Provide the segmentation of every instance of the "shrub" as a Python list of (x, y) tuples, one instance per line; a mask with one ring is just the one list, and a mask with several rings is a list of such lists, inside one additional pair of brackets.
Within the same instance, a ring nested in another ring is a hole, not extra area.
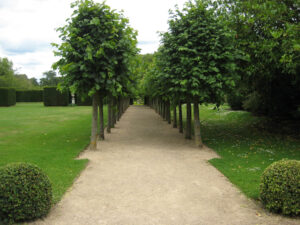
[(16, 90), (12, 88), (0, 88), (0, 106), (12, 106), (16, 104)]
[(248, 90), (241, 84), (237, 84), (240, 86), (236, 89), (231, 91), (227, 96), (227, 101), (232, 110), (242, 110), (244, 109), (243, 104), (244, 102), (247, 98), (247, 92)]
[(75, 97), (75, 101), (77, 106), (92, 106), (92, 97), (88, 96), (83, 99), (81, 96), (76, 94)]
[(48, 177), (36, 166), (26, 163), (14, 163), (1, 168), (0, 171), (0, 223), (21, 222), (40, 218), (48, 214), (51, 207), (52, 199), (52, 188)]
[(19, 102), (42, 102), (43, 100), (43, 90), (17, 90), (16, 93), (16, 101)]
[(227, 95), (227, 101), (232, 110), (241, 110), (243, 109), (243, 105), (244, 97), (239, 95), (235, 93), (230, 93), (232, 94)]
[(261, 179), (260, 192), (260, 197), (262, 201), (266, 208), (273, 212), (281, 213), (285, 215), (300, 215), (300, 161), (294, 160), (281, 160), (270, 165), (264, 172)]
[(44, 88), (43, 97), (44, 105), (47, 106), (68, 106), (69, 104), (69, 92), (61, 92), (57, 90), (57, 87), (46, 87)]

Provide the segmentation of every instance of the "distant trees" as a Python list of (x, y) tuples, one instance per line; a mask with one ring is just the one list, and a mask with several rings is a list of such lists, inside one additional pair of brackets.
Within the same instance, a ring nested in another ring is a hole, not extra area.
[(6, 58), (0, 58), (0, 87), (13, 87), (14, 85), (14, 76), (13, 63)]
[(23, 90), (30, 89), (35, 89), (39, 87), (40, 86), (36, 85), (33, 83), (34, 81), (33, 79), (29, 79), (26, 74), (15, 74), (14, 77), (14, 87), (17, 89), (25, 89)]
[(133, 67), (132, 74), (133, 72), (134, 77), (134, 81), (133, 81), (136, 86), (136, 96), (143, 97), (148, 94), (145, 86), (147, 82), (146, 80), (149, 75), (150, 72), (151, 74), (151, 69), (153, 65), (154, 58), (154, 54), (140, 54), (138, 55), (137, 55), (132, 67)]
[(39, 86), (38, 80), (37, 79), (33, 77), (34, 78), (31, 78), (29, 79), (34, 86)]
[(12, 87), (18, 89), (33, 89), (38, 88), (38, 83), (36, 79), (34, 78), (28, 79), (27, 75), (23, 74), (18, 74), (14, 71), (13, 67), (13, 63), (6, 58), (0, 58), (0, 87)]
[(55, 71), (54, 70), (50, 70), (43, 73), (43, 78), (40, 79), (40, 86), (57, 86), (61, 80), (61, 77), (57, 77), (57, 75)]

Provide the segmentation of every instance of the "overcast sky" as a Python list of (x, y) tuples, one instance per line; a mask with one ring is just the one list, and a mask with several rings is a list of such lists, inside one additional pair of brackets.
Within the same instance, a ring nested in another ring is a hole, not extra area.
[[(41, 78), (43, 72), (50, 70), (52, 63), (58, 59), (53, 56), (53, 49), (50, 44), (51, 42), (59, 43), (58, 33), (54, 29), (65, 25), (65, 21), (73, 13), (69, 5), (74, 0), (0, 0), (0, 58), (6, 57), (14, 63), (14, 69), (17, 69), (18, 73), (24, 73), (30, 78), (32, 77)], [(169, 9), (173, 9), (176, 4), (182, 6), (186, 0), (107, 0), (106, 3), (114, 9), (120, 10), (124, 10), (124, 15), (129, 18), (131, 26), (139, 32), (138, 39), (139, 43), (138, 47), (141, 48), (141, 53), (151, 53), (157, 50), (159, 43), (159, 38), (158, 31), (166, 31), (168, 27), (167, 22), (169, 15), (168, 13)], [(99, 0), (95, 0), (95, 2), (102, 2)]]

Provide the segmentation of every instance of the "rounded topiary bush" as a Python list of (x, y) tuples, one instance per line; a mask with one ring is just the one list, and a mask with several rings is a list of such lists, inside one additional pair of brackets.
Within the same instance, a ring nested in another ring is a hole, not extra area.
[(14, 163), (1, 168), (0, 171), (0, 222), (5, 223), (18, 222), (32, 220), (45, 216), (50, 210), (52, 202), (52, 189), (50, 181), (46, 174), (36, 166), (25, 163)]
[(261, 178), (260, 193), (260, 197), (262, 201), (266, 208), (273, 212), (280, 213), (287, 215), (295, 216), (300, 214), (300, 161), (294, 160), (281, 160), (270, 165), (264, 172)]

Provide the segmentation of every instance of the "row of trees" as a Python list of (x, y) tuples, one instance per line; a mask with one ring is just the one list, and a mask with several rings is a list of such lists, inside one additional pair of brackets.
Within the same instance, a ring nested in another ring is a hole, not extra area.
[(153, 67), (144, 79), (144, 90), (151, 98), (149, 102), (170, 124), (170, 109), (173, 105), (175, 127), (177, 126), (176, 121), (176, 110), (179, 105), (179, 128), (182, 133), (182, 117), (181, 104), (186, 103), (187, 111), (186, 138), (191, 138), (191, 105), (193, 102), (194, 112), (194, 129), (196, 145), (202, 148), (202, 142), (200, 130), (199, 108), (199, 104), (206, 103), (215, 103), (219, 105), (224, 102), (224, 94), (235, 87), (235, 81), (238, 77), (236, 62), (244, 58), (234, 45), (235, 34), (225, 25), (223, 20), (216, 16), (216, 6), (210, 5), (208, 1), (187, 2), (182, 10), (177, 9), (171, 13), (169, 24), (169, 31), (162, 34), (161, 46), (155, 55)]
[(55, 55), (61, 58), (53, 65), (54, 69), (58, 69), (63, 77), (60, 86), (61, 89), (69, 89), (83, 97), (92, 96), (93, 100), (93, 114), (90, 149), (97, 149), (97, 136), (104, 140), (103, 98), (108, 98), (108, 109), (109, 113), (108, 132), (113, 124), (113, 113), (117, 105), (119, 109), (118, 114), (120, 115), (128, 105), (128, 98), (135, 88), (131, 71), (138, 51), (137, 46), (137, 32), (130, 27), (128, 19), (124, 17), (122, 13), (117, 12), (104, 3), (95, 3), (91, 0), (77, 0), (71, 6), (74, 10), (72, 15), (67, 21), (65, 26), (57, 28), (63, 43), (52, 45), (57, 48)]
[(182, 133), (182, 119), (181, 104), (186, 103), (187, 111), (186, 138), (191, 138), (191, 103), (193, 103), (194, 111), (195, 138), (197, 146), (202, 146), (200, 131), (199, 110), (199, 104), (206, 103), (214, 103), (218, 106), (227, 100), (233, 108), (239, 109), (243, 108), (252, 112), (272, 117), (279, 116), (292, 116), (299, 111), (300, 102), (299, 41), (299, 16), (300, 7), (298, 2), (286, 0), (263, 1), (257, 0), (221, 0), (217, 1), (203, 0), (188, 1), (182, 10), (176, 9), (170, 12), (169, 31), (161, 34), (161, 46), (154, 56), (152, 63), (148, 66), (149, 70), (141, 80), (144, 94), (150, 97), (149, 103), (170, 123), (170, 108), (173, 107), (174, 117), (174, 127), (177, 127), (176, 110), (179, 106), (179, 128)]

